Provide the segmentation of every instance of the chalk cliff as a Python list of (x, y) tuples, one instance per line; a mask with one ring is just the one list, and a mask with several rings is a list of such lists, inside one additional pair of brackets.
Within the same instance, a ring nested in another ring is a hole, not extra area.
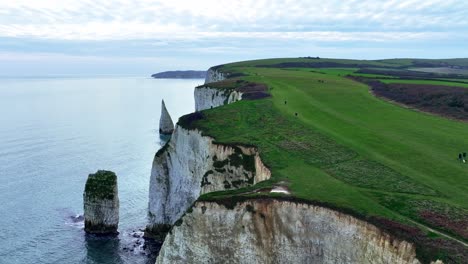
[(212, 202), (196, 202), (191, 210), (184, 215), (167, 236), (157, 259), (157, 263), (217, 263), (221, 261), (225, 263), (371, 263), (391, 263), (398, 264), (409, 263), (413, 264), (420, 263), (416, 256), (415, 249), (412, 244), (394, 238), (368, 223), (342, 213), (322, 207), (270, 198), (271, 199), (253, 199), (238, 203), (234, 208), (227, 208), (223, 205)]
[(209, 70), (204, 85), (196, 87), (194, 93), (195, 99), (196, 111), (200, 111), (236, 102), (242, 100), (256, 100), (270, 97), (270, 93), (268, 92), (268, 88), (265, 84), (246, 81), (239, 79), (232, 79), (232, 77), (244, 76), (239, 73), (235, 74), (223, 73), (216, 67)]
[(228, 104), (241, 100), (242, 100), (242, 93), (238, 91), (232, 90), (223, 90), (209, 87), (205, 86), (195, 88), (194, 97), (195, 95), (195, 105), (196, 111), (203, 111), (201, 110), (209, 109)]
[(205, 79), (205, 84), (216, 82), (224, 80), (228, 78), (228, 74), (221, 71), (215, 67), (212, 67), (207, 71)]
[[(203, 135), (201, 131), (187, 129), (177, 124), (172, 139), (155, 155), (150, 180), (149, 209), (149, 223), (147, 227), (147, 235), (162, 238), (168, 232), (156, 263), (369, 263), (378, 263), (415, 264), (420, 262), (416, 257), (416, 250), (412, 244), (394, 237), (380, 230), (376, 226), (346, 214), (323, 207), (281, 198), (260, 198), (243, 201), (231, 206), (226, 206), (215, 202), (199, 201), (200, 195), (210, 192), (235, 189), (255, 184), (271, 178), (271, 171), (263, 164), (257, 148), (237, 145), (227, 145), (217, 144), (213, 138)], [(246, 83), (242, 88), (229, 90), (210, 88), (210, 83), (224, 80), (228, 75), (215, 68), (208, 70), (204, 86), (197, 87), (194, 92), (197, 112), (242, 100), (249, 100), (266, 97), (267, 91), (265, 86)]]
[(251, 185), (270, 178), (270, 171), (262, 162), (256, 148), (240, 146), (231, 146), (215, 144), (213, 139), (203, 135), (197, 130), (188, 130), (178, 125), (175, 130), (170, 140), (155, 156), (153, 163), (150, 180), (149, 205), (149, 223), (147, 229), (147, 236), (156, 236), (167, 231), (169, 227), (175, 223), (196, 200), (201, 194), (216, 191), (235, 189)]
[(85, 230), (87, 233), (100, 234), (112, 234), (117, 232), (119, 220), (119, 202), (117, 180), (116, 174), (110, 171), (99, 170), (94, 174), (90, 174), (87, 180), (83, 196), (84, 202), (84, 210)]
[(220, 71), (214, 68), (210, 68), (207, 72), (204, 86), (196, 87), (194, 92), (195, 100), (195, 105), (196, 111), (200, 111), (213, 108), (220, 106), (238, 101), (242, 99), (242, 93), (234, 90), (218, 89), (211, 87), (206, 84), (222, 81), (227, 79), (228, 74)]
[(160, 134), (171, 135), (174, 130), (174, 124), (171, 117), (170, 116), (165, 105), (164, 99), (163, 101), (162, 99), (161, 108), (161, 113), (159, 125), (159, 130)]

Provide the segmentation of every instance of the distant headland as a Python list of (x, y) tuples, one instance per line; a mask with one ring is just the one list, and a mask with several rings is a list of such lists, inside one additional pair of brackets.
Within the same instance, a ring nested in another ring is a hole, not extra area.
[(151, 75), (151, 77), (161, 79), (204, 79), (206, 75), (206, 71), (201, 71), (188, 70), (184, 71), (167, 71), (161, 72)]

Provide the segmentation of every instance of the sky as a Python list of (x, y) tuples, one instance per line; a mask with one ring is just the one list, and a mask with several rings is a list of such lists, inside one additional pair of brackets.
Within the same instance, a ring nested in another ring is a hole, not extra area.
[(453, 58), (468, 57), (468, 1), (440, 0), (318, 0), (267, 0), (163, 0), (0, 0), (0, 75), (114, 74), (145, 75), (164, 70), (202, 70), (214, 65), (235, 61), (263, 58), (313, 56), (337, 58), (373, 59), (392, 58)]

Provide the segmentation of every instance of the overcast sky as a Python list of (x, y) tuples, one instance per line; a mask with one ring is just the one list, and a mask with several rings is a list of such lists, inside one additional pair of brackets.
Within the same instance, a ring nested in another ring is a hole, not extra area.
[(435, 58), (468, 57), (468, 1), (436, 0), (396, 0), (390, 1), (368, 0), (319, 0), (268, 1), (256, 0), (196, 0), (167, 0), (163, 1), (151, 0), (0, 0), (0, 75), (85, 74), (148, 74), (159, 71), (177, 69), (205, 69), (210, 66), (226, 62), (258, 58), (310, 56), (369, 59), (404, 57)]

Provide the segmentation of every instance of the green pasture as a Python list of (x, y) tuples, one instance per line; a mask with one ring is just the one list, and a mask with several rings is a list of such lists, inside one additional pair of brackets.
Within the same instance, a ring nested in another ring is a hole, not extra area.
[[(261, 183), (261, 187), (280, 183), (288, 186), (295, 197), (328, 203), (338, 207), (349, 209), (363, 215), (384, 217), (408, 224), (414, 221), (462, 239), (467, 239), (449, 230), (422, 220), (418, 212), (430, 205), (456, 217), (468, 217), (468, 164), (462, 164), (457, 159), (459, 152), (468, 152), (468, 123), (451, 120), (401, 107), (373, 96), (366, 85), (347, 79), (346, 75), (354, 72), (356, 68), (324, 69), (311, 68), (295, 69), (266, 68), (254, 66), (279, 63), (285, 60), (270, 60), (244, 62), (226, 65), (223, 70), (246, 73), (241, 79), (267, 84), (272, 97), (260, 100), (243, 101), (217, 108), (203, 111), (204, 118), (190, 124), (222, 143), (256, 145), (259, 149), (263, 160), (272, 172), (273, 178), (265, 183)], [(445, 85), (468, 86), (463, 84), (440, 81), (384, 80), (384, 82), (415, 83)], [(238, 191), (226, 191), (223, 195), (238, 195)], [(390, 64), (380, 61), (375, 64)]]

